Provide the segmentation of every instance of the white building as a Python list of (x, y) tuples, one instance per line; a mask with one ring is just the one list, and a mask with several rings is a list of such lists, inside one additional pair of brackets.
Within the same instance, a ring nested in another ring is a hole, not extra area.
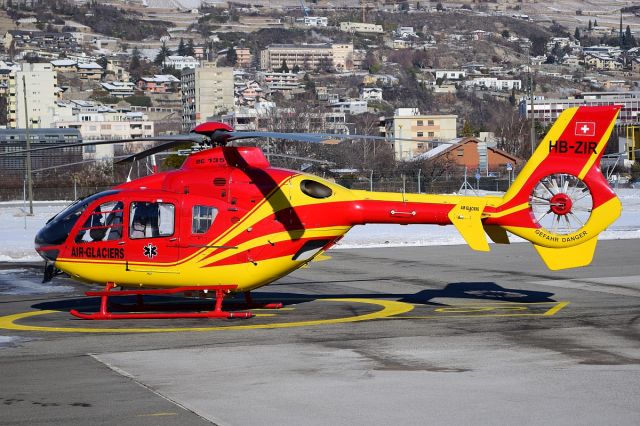
[(24, 63), (21, 70), (10, 75), (8, 91), (8, 128), (25, 128), (27, 124), (27, 118), (25, 114), (25, 99), (27, 107), (28, 122), (30, 127), (41, 128), (48, 128), (52, 127), (58, 93), (57, 80), (57, 74), (50, 63)]
[(453, 70), (437, 69), (432, 71), (433, 74), (436, 79), (449, 80), (461, 80), (466, 78), (466, 70)]
[(108, 83), (101, 83), (101, 85), (109, 94), (109, 96), (120, 97), (122, 98), (132, 96), (134, 95), (136, 87), (134, 83), (130, 82), (125, 82), (115, 81)]
[[(84, 140), (123, 139), (139, 139), (150, 138), (154, 136), (154, 124), (145, 114), (138, 112), (121, 112), (106, 106), (87, 101), (70, 101), (59, 103), (59, 121), (54, 123), (54, 127), (78, 129)], [(114, 145), (84, 146), (83, 158), (111, 159), (114, 154)]]
[(368, 109), (368, 101), (364, 100), (348, 99), (347, 100), (336, 102), (329, 105), (332, 111), (346, 113), (354, 115), (366, 113)]
[(365, 87), (361, 90), (361, 94), (360, 98), (364, 100), (382, 101), (383, 99), (383, 90), (380, 88), (375, 87), (373, 88), (369, 88)]
[(503, 80), (492, 77), (485, 77), (483, 78), (475, 78), (471, 80), (465, 81), (464, 84), (467, 87), (474, 87), (485, 88), (491, 90), (507, 91), (514, 90), (521, 90), (521, 80), (516, 79), (512, 80)]
[(303, 21), (306, 26), (319, 27), (327, 27), (328, 25), (328, 18), (326, 17), (321, 17), (305, 16)]
[(369, 23), (351, 22), (340, 22), (340, 30), (344, 32), (355, 33), (373, 33), (380, 34), (384, 32), (383, 27), (379, 25)]
[(184, 56), (170, 55), (165, 58), (164, 66), (168, 67), (172, 67), (178, 70), (183, 70), (181, 69), (187, 68), (194, 69), (200, 66), (200, 61), (191, 56)]
[[(575, 98), (554, 98), (548, 99), (536, 96), (534, 104), (534, 113), (535, 119), (546, 123), (550, 123), (556, 120), (562, 111), (568, 108), (580, 106), (591, 106), (622, 105), (616, 124), (621, 125), (637, 125), (640, 117), (640, 92), (630, 91), (612, 91), (610, 92), (586, 92)], [(531, 103), (526, 99), (522, 99), (519, 106), (519, 111), (522, 116), (529, 117), (531, 113)]]
[(398, 36), (403, 38), (416, 36), (416, 34), (413, 27), (407, 26), (405, 27), (401, 26), (397, 28), (396, 33)]

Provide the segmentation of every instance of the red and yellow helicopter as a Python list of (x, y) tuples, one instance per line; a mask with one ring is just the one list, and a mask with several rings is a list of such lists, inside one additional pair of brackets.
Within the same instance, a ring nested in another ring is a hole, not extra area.
[[(86, 294), (103, 298), (99, 313), (71, 313), (87, 319), (196, 317), (237, 317), (239, 313), (222, 311), (222, 299), (229, 293), (243, 292), (251, 303), (250, 291), (266, 285), (307, 264), (334, 245), (355, 225), (378, 223), (454, 225), (473, 250), (490, 251), (487, 236), (496, 243), (509, 243), (507, 231), (532, 242), (548, 268), (555, 270), (589, 265), (593, 257), (598, 235), (621, 214), (621, 204), (600, 171), (599, 162), (621, 107), (615, 106), (570, 108), (562, 113), (503, 197), (407, 194), (351, 190), (309, 174), (271, 167), (260, 148), (228, 146), (228, 141), (262, 134), (237, 132), (222, 123), (205, 123), (193, 129), (217, 146), (190, 154), (180, 169), (143, 177), (75, 202), (50, 220), (38, 233), (35, 240), (36, 250), (48, 264), (76, 279), (106, 285), (105, 290)], [(178, 313), (110, 313), (107, 299), (114, 295), (175, 293), (179, 292), (210, 292), (216, 296), (215, 307), (208, 312)], [(249, 318), (250, 311), (239, 314)], [(153, 150), (166, 149), (165, 144)]]

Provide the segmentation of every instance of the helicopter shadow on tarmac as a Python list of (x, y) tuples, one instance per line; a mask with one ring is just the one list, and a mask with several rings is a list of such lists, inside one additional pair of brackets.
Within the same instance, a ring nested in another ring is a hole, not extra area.
[[(457, 282), (447, 284), (443, 289), (425, 289), (413, 294), (401, 293), (338, 293), (315, 295), (306, 295), (298, 293), (270, 292), (254, 292), (255, 299), (282, 299), (286, 305), (288, 300), (302, 299), (310, 301), (318, 299), (335, 298), (387, 299), (391, 299), (407, 303), (437, 306), (446, 306), (446, 304), (434, 301), (438, 299), (450, 299), (470, 301), (480, 300), (519, 303), (533, 303), (556, 302), (552, 297), (554, 293), (529, 290), (506, 288), (494, 282)], [(333, 284), (353, 282), (354, 280), (317, 282), (312, 284)], [(357, 281), (374, 282), (366, 279)]]
[[(493, 282), (457, 282), (447, 284), (443, 289), (425, 289), (413, 294), (399, 293), (346, 293), (308, 294), (302, 293), (261, 291), (253, 293), (256, 302), (280, 301), (285, 305), (299, 305), (321, 299), (357, 298), (362, 299), (390, 299), (407, 303), (432, 306), (449, 306), (445, 303), (437, 302), (436, 299), (452, 299), (460, 301), (494, 301), (516, 303), (532, 303), (557, 302), (552, 297), (553, 293), (528, 290), (506, 288)], [(199, 299), (169, 296), (146, 296), (145, 301), (148, 308), (182, 310), (210, 309), (212, 304), (210, 299)], [(100, 299), (96, 297), (79, 297), (34, 304), (32, 308), (40, 310), (51, 310), (68, 311), (72, 309), (85, 310), (95, 310), (99, 308)], [(128, 308), (135, 307), (136, 301), (135, 297), (129, 296), (113, 297), (112, 306), (115, 312), (120, 307)], [(232, 309), (248, 309), (240, 302), (239, 297), (225, 299), (225, 308)], [(348, 281), (329, 281), (322, 284), (338, 283)]]

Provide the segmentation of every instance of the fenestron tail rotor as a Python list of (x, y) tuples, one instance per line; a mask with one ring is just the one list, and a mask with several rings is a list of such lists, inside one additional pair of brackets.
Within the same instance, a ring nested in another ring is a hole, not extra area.
[(565, 235), (575, 233), (582, 229), (591, 216), (593, 208), (593, 198), (589, 187), (579, 178), (571, 174), (557, 173), (545, 177), (538, 182), (531, 193), (530, 200), (531, 212), (535, 223), (542, 227), (548, 234)]

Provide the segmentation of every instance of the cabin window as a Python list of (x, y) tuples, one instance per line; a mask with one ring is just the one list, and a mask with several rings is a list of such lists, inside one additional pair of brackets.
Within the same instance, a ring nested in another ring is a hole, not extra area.
[(114, 241), (122, 239), (123, 219), (123, 203), (120, 201), (112, 201), (101, 204), (97, 207), (91, 213), (74, 239), (76, 243), (94, 242), (103, 241)]
[(209, 230), (217, 215), (218, 211), (215, 207), (207, 206), (203, 206), (197, 205), (193, 207), (192, 216), (192, 233), (197, 234), (204, 234)]
[(133, 239), (163, 237), (171, 236), (174, 232), (175, 216), (175, 205), (163, 202), (132, 202), (130, 209), (130, 223), (129, 236)]
[(313, 198), (320, 199), (329, 198), (332, 194), (332, 189), (325, 185), (319, 182), (311, 180), (306, 179), (300, 182), (300, 188), (303, 193)]

